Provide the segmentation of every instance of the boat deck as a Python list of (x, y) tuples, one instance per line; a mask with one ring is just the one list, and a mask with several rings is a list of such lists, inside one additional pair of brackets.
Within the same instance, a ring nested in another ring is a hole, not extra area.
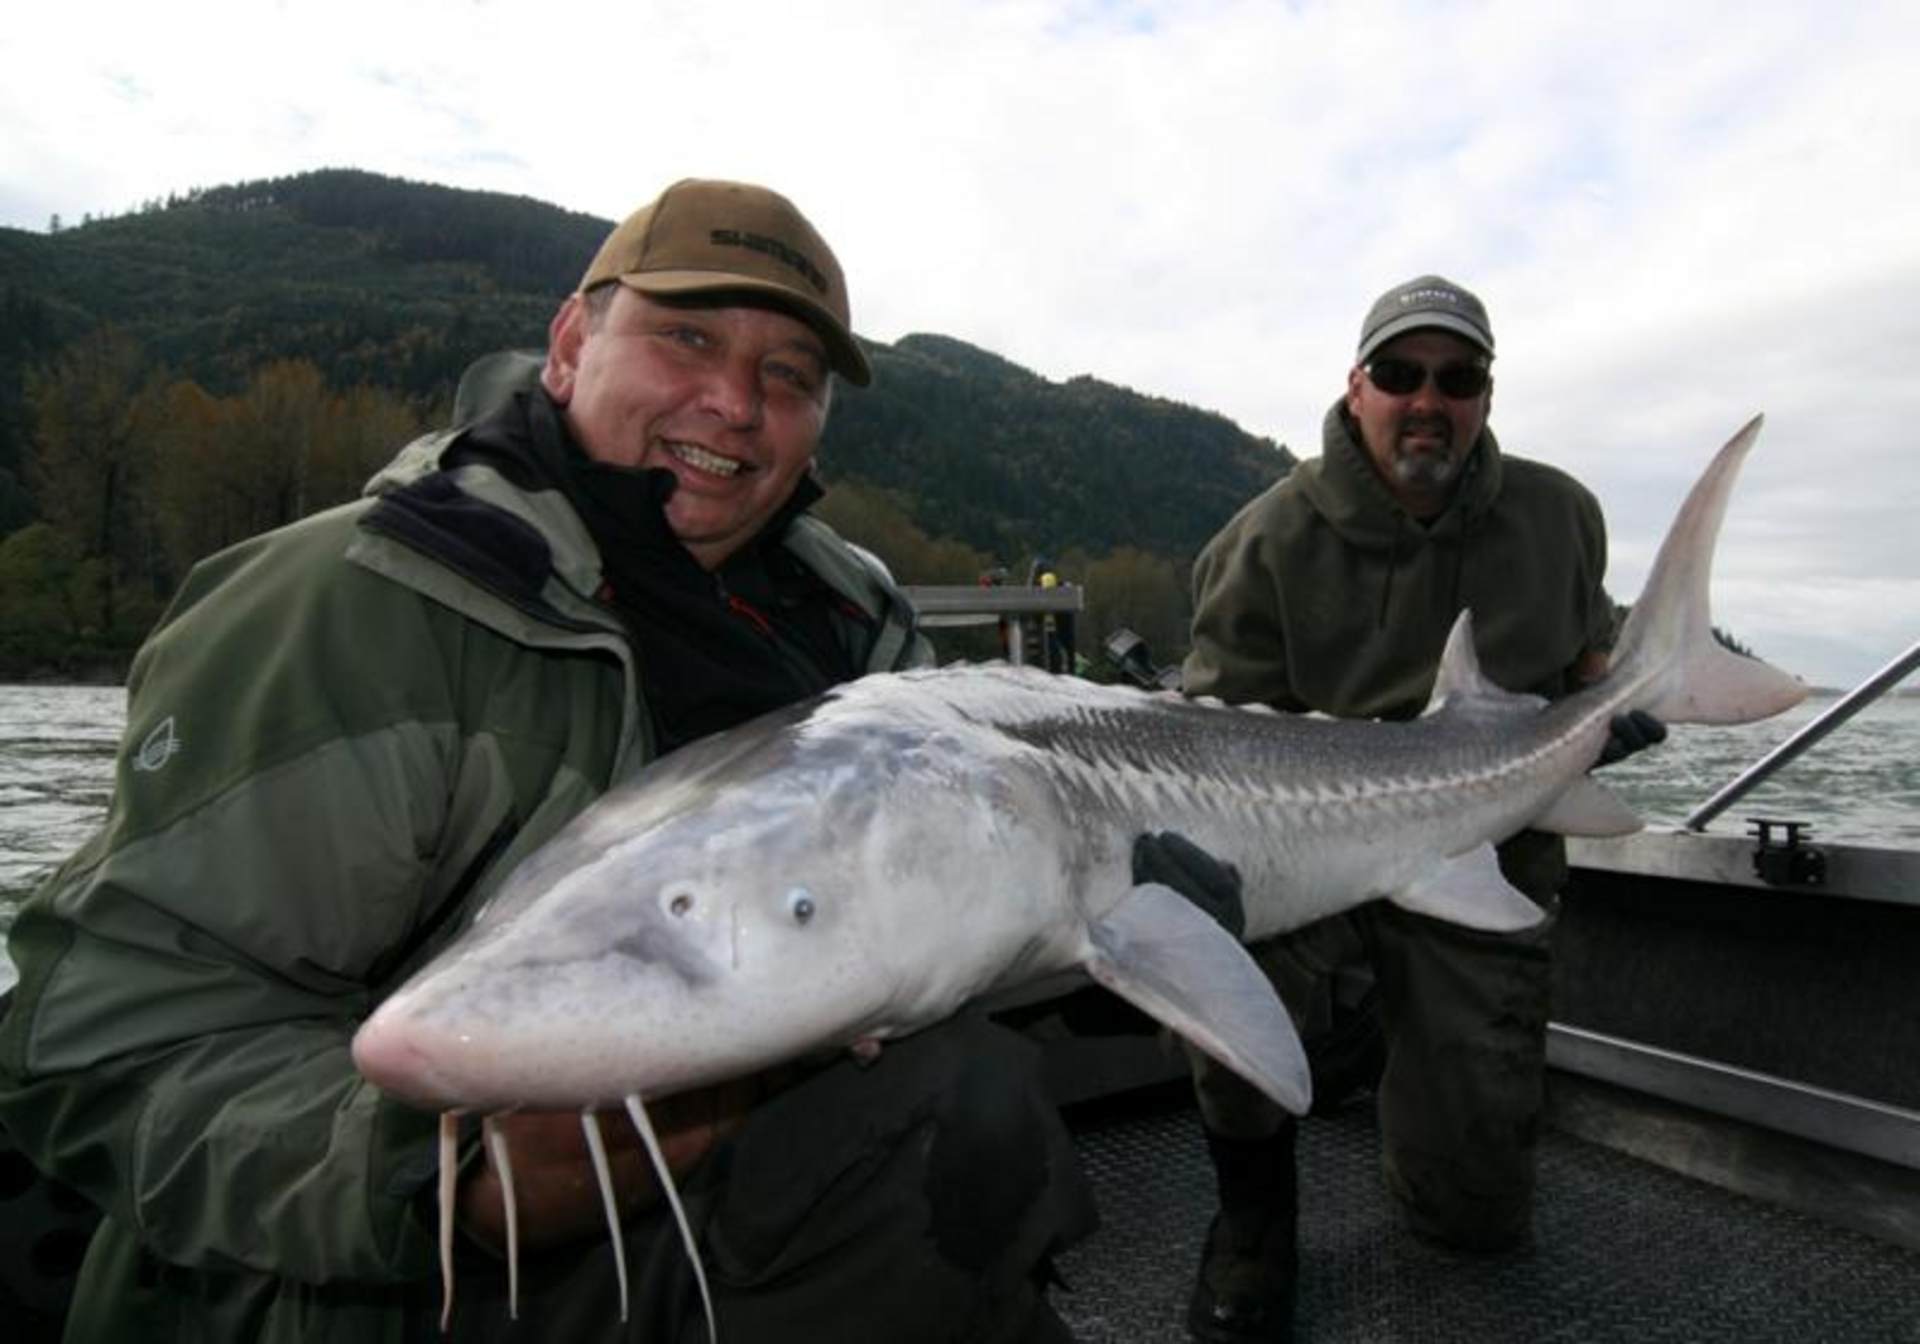
[[(1432, 1249), (1395, 1225), (1379, 1176), (1372, 1106), (1364, 1099), (1303, 1123), (1300, 1148), (1302, 1202), (1299, 1337), (1302, 1341), (1460, 1342), (1513, 1341), (1920, 1341), (1920, 1252), (1685, 1176), (1554, 1128), (1543, 1134), (1533, 1250), (1483, 1258)], [(1083, 1344), (1159, 1344), (1185, 1340), (1185, 1303), (1212, 1205), (1211, 1178), (1191, 1100), (1174, 1084), (1073, 1109), (1082, 1157), (1096, 1188), (1104, 1226), (1062, 1258), (1058, 1309)]]

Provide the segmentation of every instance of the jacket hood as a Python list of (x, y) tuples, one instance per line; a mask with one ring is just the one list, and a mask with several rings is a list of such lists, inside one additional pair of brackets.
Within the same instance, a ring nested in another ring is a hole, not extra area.
[(1503, 471), (1501, 454), (1492, 429), (1483, 429), (1470, 454), (1450, 502), (1440, 515), (1424, 524), (1410, 517), (1377, 475), (1340, 398), (1332, 404), (1323, 421), (1323, 454), (1300, 464), (1293, 473), (1311, 506), (1343, 540), (1361, 549), (1395, 551), (1408, 547), (1410, 538), (1455, 539), (1462, 537), (1492, 506), (1499, 493)]
[[(547, 565), (575, 593), (585, 596), (596, 592), (603, 578), (601, 558), (591, 535), (562, 490), (549, 483), (531, 490), (485, 461), (461, 461), (449, 456), (470, 435), (471, 425), (427, 433), (402, 447), (393, 459), (367, 482), (362, 494), (381, 498), (387, 507), (422, 491), (449, 493), (488, 505), (515, 520), (545, 548)], [(431, 479), (444, 472), (443, 485)]]

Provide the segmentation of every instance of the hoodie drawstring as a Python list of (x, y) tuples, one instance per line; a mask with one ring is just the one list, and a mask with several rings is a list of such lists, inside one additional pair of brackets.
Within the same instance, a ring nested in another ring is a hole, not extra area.
[(1471, 544), (1474, 521), (1471, 516), (1463, 517), (1456, 548), (1449, 602), (1451, 614), (1457, 618), (1462, 606), (1462, 597), (1464, 589), (1464, 568), (1468, 550)]
[(1389, 546), (1389, 564), (1383, 581), (1376, 628), (1382, 631), (1386, 630), (1388, 612), (1399, 560), (1400, 540), (1407, 520), (1405, 513), (1396, 508), (1393, 512), (1395, 523)]

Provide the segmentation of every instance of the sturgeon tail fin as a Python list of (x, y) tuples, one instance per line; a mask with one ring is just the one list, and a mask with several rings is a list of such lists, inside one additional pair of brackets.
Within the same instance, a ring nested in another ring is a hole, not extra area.
[(1756, 415), (1720, 450), (1690, 492), (1662, 544), (1639, 600), (1634, 605), (1614, 653), (1612, 675), (1645, 689), (1634, 696), (1633, 705), (1671, 722), (1728, 724), (1762, 720), (1799, 702), (1809, 692), (1804, 682), (1768, 664), (1726, 649), (1713, 635), (1709, 596), (1712, 555), (1733, 484), (1765, 418)]

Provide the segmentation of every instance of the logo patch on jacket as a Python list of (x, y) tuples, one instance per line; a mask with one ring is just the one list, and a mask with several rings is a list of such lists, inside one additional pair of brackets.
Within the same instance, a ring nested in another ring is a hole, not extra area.
[(133, 769), (146, 772), (156, 772), (167, 764), (182, 748), (182, 743), (176, 732), (174, 716), (169, 715), (150, 731), (138, 748), (133, 761)]

